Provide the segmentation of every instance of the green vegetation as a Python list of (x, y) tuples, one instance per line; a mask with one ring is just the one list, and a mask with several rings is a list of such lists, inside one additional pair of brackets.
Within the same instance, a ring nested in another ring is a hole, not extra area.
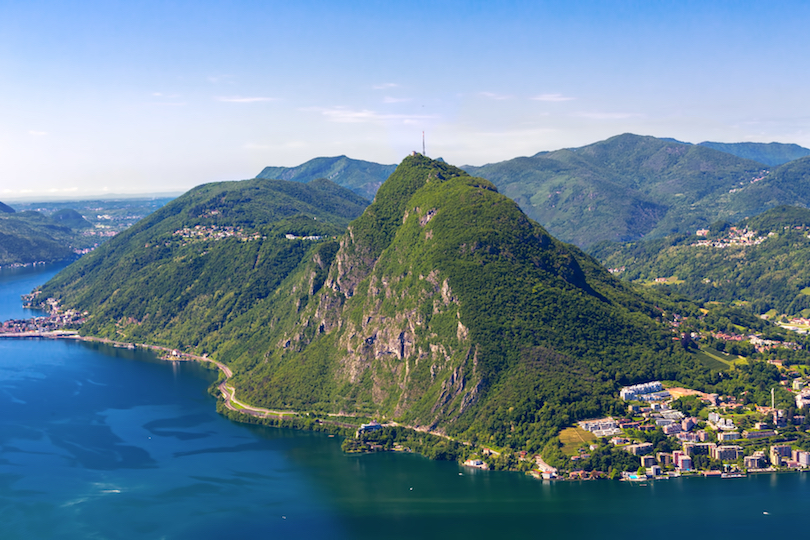
[(0, 203), (0, 254), (0, 266), (30, 264), (36, 262), (53, 262), (75, 258), (74, 249), (82, 249), (91, 245), (91, 241), (81, 235), (82, 230), (92, 226), (75, 211), (67, 209), (50, 217), (34, 211), (16, 212), (10, 207)]
[(620, 385), (658, 378), (699, 378), (706, 370), (671, 340), (668, 331), (653, 320), (658, 309), (609, 275), (592, 259), (574, 247), (557, 242), (486, 181), (447, 165), (417, 155), (407, 158), (376, 195), (375, 202), (348, 229), (322, 283), (308, 278), (320, 266), (311, 261), (284, 281), (278, 290), (217, 335), (221, 343), (215, 353), (235, 369), (234, 385), (247, 402), (268, 407), (329, 411), (354, 411), (379, 418), (393, 418), (407, 425), (426, 425), (473, 443), (530, 451), (541, 449), (558, 431), (574, 421), (622, 408), (613, 396)]
[[(794, 145), (774, 143), (704, 143), (693, 145), (672, 140), (625, 134), (579, 148), (563, 149), (481, 166), (464, 166), (465, 172), (491, 180), (501, 192), (518, 202), (524, 212), (558, 238), (585, 247), (604, 241), (630, 241), (693, 231), (719, 219), (735, 221), (781, 204), (810, 205), (810, 194), (799, 180), (807, 178), (810, 150)], [(300, 181), (327, 178), (370, 199), (395, 167), (340, 157), (314, 159), (297, 167), (266, 167), (258, 177)]]
[[(565, 463), (569, 458), (555, 435), (578, 420), (626, 411), (616, 395), (622, 385), (665, 379), (699, 390), (736, 395), (747, 389), (751, 402), (762, 402), (779, 376), (760, 362), (731, 364), (725, 353), (756, 357), (749, 345), (710, 340), (696, 344), (688, 335), (728, 328), (772, 332), (769, 324), (745, 311), (716, 304), (699, 305), (666, 289), (634, 287), (617, 279), (579, 249), (553, 238), (490, 183), (442, 162), (416, 155), (406, 158), (377, 193), (375, 201), (360, 215), (366, 201), (326, 180), (298, 182), (260, 180), (202, 185), (162, 208), (67, 269), (43, 288), (42, 295), (91, 314), (81, 332), (184, 349), (225, 362), (235, 374), (230, 382), (243, 402), (275, 410), (307, 411), (306, 415), (262, 418), (240, 415), (252, 422), (315, 429), (351, 429), (329, 414), (397, 421), (400, 425), (346, 444), (357, 450), (400, 445), (436, 458), (457, 459), (482, 447), (498, 449), (500, 456), (486, 459), (495, 468), (524, 468), (532, 464), (516, 456), (541, 452), (550, 460)], [(605, 473), (637, 469), (639, 460), (622, 451), (600, 450), (592, 465)], [(406, 426), (430, 429), (433, 434), (410, 430)]]
[(345, 156), (327, 157), (316, 158), (296, 167), (265, 167), (256, 177), (266, 179), (277, 179), (301, 182), (307, 182), (321, 178), (326, 178), (368, 199), (373, 199), (377, 190), (384, 181), (395, 169), (397, 165), (385, 165), (359, 160), (350, 159)]
[(668, 140), (624, 134), (585, 147), (548, 152), (479, 167), (464, 167), (467, 171), (491, 180), (503, 193), (515, 199), (529, 216), (545, 226), (555, 236), (581, 246), (589, 246), (605, 240), (624, 241), (694, 230), (718, 219), (739, 219), (780, 203), (790, 203), (797, 199), (781, 198), (774, 201), (751, 200), (745, 193), (751, 186), (768, 185), (770, 180), (750, 183), (765, 174), (766, 165), (705, 147), (680, 143)]
[(797, 159), (810, 155), (810, 149), (805, 148), (795, 144), (773, 143), (753, 143), (749, 142), (737, 143), (726, 143), (710, 142), (706, 141), (698, 144), (703, 146), (734, 155), (738, 157), (759, 162), (771, 166), (778, 166)]
[(596, 437), (590, 432), (589, 432), (577, 426), (564, 429), (560, 432), (558, 437), (562, 446), (561, 449), (564, 454), (568, 456), (576, 455), (580, 449), (585, 448), (596, 441)]
[(768, 313), (792, 316), (810, 316), (810, 297), (806, 293), (810, 278), (810, 209), (781, 206), (736, 224), (736, 230), (754, 231), (761, 242), (754, 245), (729, 244), (719, 247), (694, 245), (700, 240), (719, 243), (734, 235), (728, 224), (715, 224), (706, 239), (692, 235), (675, 235), (663, 239), (623, 244), (602, 244), (593, 248), (592, 253), (610, 268), (624, 268), (620, 275), (624, 280), (648, 283), (660, 277), (678, 276), (678, 280), (668, 282), (665, 287), (703, 302), (717, 301), (727, 303), (735, 302), (743, 308), (758, 314)]
[[(70, 266), (43, 287), (43, 294), (57, 299), (64, 304), (92, 314), (83, 332), (124, 341), (160, 344), (204, 354), (214, 352), (222, 342), (217, 333), (275, 291), (283, 280), (308, 256), (331, 257), (337, 246), (330, 238), (342, 232), (350, 219), (359, 215), (367, 201), (329, 181), (319, 180), (305, 184), (281, 181), (254, 180), (203, 185), (178, 198)], [(287, 233), (296, 237), (324, 236), (323, 240), (286, 239)]]

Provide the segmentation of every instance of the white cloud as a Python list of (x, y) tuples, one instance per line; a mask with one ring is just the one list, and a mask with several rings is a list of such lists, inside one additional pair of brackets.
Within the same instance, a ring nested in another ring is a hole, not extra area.
[(343, 107), (323, 108), (313, 107), (302, 109), (302, 110), (312, 112), (319, 112), (329, 120), (333, 122), (342, 123), (375, 123), (396, 122), (409, 123), (419, 120), (433, 119), (437, 117), (430, 115), (385, 114), (370, 110), (355, 110)]
[(48, 132), (35, 130), (29, 130), (28, 133), (33, 136), (43, 136), (48, 135)]
[(387, 96), (383, 99), (383, 103), (390, 104), (396, 103), (400, 103), (412, 101), (412, 98), (396, 98), (388, 96)]
[(567, 96), (557, 93), (552, 94), (543, 94), (530, 98), (533, 100), (547, 102), (558, 102), (571, 101), (577, 98)]
[(217, 100), (222, 102), (237, 103), (249, 103), (266, 102), (277, 101), (277, 98), (267, 97), (252, 97), (230, 96), (216, 97)]
[(382, 83), (384, 84), (374, 85), (372, 88), (375, 90), (380, 90), (399, 87), (399, 85), (395, 83)]
[(507, 100), (512, 98), (512, 96), (506, 95), (497, 94), (489, 92), (479, 92), (480, 95), (489, 99), (501, 101), (499, 100)]

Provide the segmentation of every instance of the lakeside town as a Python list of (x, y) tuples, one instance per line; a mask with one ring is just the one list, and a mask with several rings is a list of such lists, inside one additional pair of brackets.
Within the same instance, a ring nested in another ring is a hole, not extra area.
[[(620, 398), (627, 403), (627, 416), (623, 418), (608, 417), (579, 422), (572, 430), (580, 432), (581, 445), (570, 459), (573, 464), (565, 474), (539, 460), (533, 475), (546, 479), (594, 479), (610, 477), (607, 471), (594, 470), (585, 466), (594, 451), (605, 445), (626, 452), (638, 461), (638, 470), (621, 472), (621, 480), (638, 481), (695, 475), (735, 478), (751, 473), (810, 469), (810, 438), (806, 434), (808, 417), (773, 406), (743, 405), (731, 396), (721, 396), (678, 387), (667, 387), (660, 380), (621, 388)], [(810, 405), (810, 390), (805, 379), (794, 379), (791, 389), (796, 400), (796, 411)], [(686, 402), (697, 415), (686, 414), (681, 410)]]

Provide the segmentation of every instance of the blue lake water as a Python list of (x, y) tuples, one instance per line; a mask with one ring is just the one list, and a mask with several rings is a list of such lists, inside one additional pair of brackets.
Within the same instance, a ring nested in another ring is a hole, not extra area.
[[(742, 479), (685, 478), (637, 485), (617, 482), (542, 482), (519, 474), (478, 471), (406, 454), (343, 455), (339, 439), (319, 434), (241, 425), (219, 417), (207, 389), (217, 374), (197, 364), (163, 362), (146, 353), (70, 341), (0, 339), (0, 538), (110, 538), (221, 538), (592, 538), (685, 534), (700, 538), (804, 532), (810, 491), (808, 474), (757, 475)], [(0, 277), (0, 320), (19, 316), (19, 295), (48, 278), (47, 270), (30, 270)]]

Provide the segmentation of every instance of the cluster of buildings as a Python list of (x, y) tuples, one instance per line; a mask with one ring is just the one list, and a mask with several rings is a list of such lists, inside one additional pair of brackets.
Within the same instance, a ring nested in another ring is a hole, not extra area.
[(793, 350), (798, 350), (802, 348), (800, 344), (789, 341), (781, 341), (764, 339), (756, 335), (744, 335), (722, 332), (715, 332), (710, 335), (716, 339), (728, 342), (729, 341), (739, 342), (748, 341), (754, 346), (757, 352), (764, 352), (772, 349), (783, 348)]
[(63, 313), (53, 312), (49, 316), (38, 317), (27, 319), (20, 319), (10, 320), (0, 323), (0, 335), (17, 335), (31, 333), (55, 332), (69, 326), (77, 326), (81, 324), (85, 321), (84, 316), (72, 310), (69, 310)]
[(215, 241), (230, 238), (236, 238), (245, 241), (258, 240), (263, 238), (260, 232), (249, 233), (245, 233), (242, 227), (222, 226), (204, 226), (198, 225), (192, 228), (187, 227), (176, 231), (173, 234), (182, 238), (190, 240), (203, 241)]
[[(716, 411), (710, 412), (706, 423), (714, 432), (698, 429), (699, 419), (687, 416), (670, 408), (668, 402), (661, 400), (654, 401), (649, 397), (663, 394), (663, 387), (659, 381), (647, 383), (623, 388), (620, 394), (624, 400), (649, 402), (643, 405), (631, 404), (628, 408), (635, 413), (641, 413), (643, 421), (620, 420), (616, 422), (618, 427), (648, 430), (660, 428), (664, 433), (681, 442), (681, 449), (670, 453), (660, 452), (653, 455), (655, 448), (651, 442), (635, 442), (626, 437), (616, 436), (611, 439), (611, 443), (638, 457), (648, 476), (659, 476), (665, 468), (674, 468), (678, 472), (695, 471), (695, 456), (706, 456), (713, 460), (736, 463), (751, 471), (771, 467), (810, 468), (810, 452), (793, 449), (787, 444), (771, 445), (767, 456), (765, 450), (759, 450), (745, 456), (744, 441), (774, 437), (779, 433), (766, 422), (757, 422), (753, 429), (740, 432), (732, 419), (724, 417)], [(810, 388), (805, 388), (804, 382), (797, 379), (793, 384), (798, 406), (810, 405)], [(777, 428), (787, 426), (788, 420), (784, 410), (766, 407), (759, 411), (772, 415), (773, 425)], [(801, 423), (806, 419), (802, 416), (794, 416), (794, 423)]]
[(120, 231), (116, 230), (107, 228), (96, 228), (82, 231), (82, 236), (110, 237), (114, 236)]
[(579, 426), (583, 429), (592, 433), (597, 437), (608, 437), (614, 435), (621, 434), (623, 429), (619, 425), (613, 418), (608, 417), (603, 419), (584, 421), (580, 422)]
[(661, 382), (657, 381), (639, 384), (622, 388), (620, 392), (621, 399), (628, 401), (634, 400), (649, 401), (660, 401), (671, 397), (664, 388)]
[[(712, 240), (707, 239), (699, 240), (690, 246), (714, 247), (717, 248), (725, 248), (731, 246), (754, 246), (762, 243), (767, 237), (759, 236), (756, 231), (751, 231), (745, 228), (730, 227), (726, 236)], [(699, 229), (695, 235), (704, 237), (709, 234), (709, 230), (705, 229)], [(772, 232), (767, 235), (772, 236)]]

